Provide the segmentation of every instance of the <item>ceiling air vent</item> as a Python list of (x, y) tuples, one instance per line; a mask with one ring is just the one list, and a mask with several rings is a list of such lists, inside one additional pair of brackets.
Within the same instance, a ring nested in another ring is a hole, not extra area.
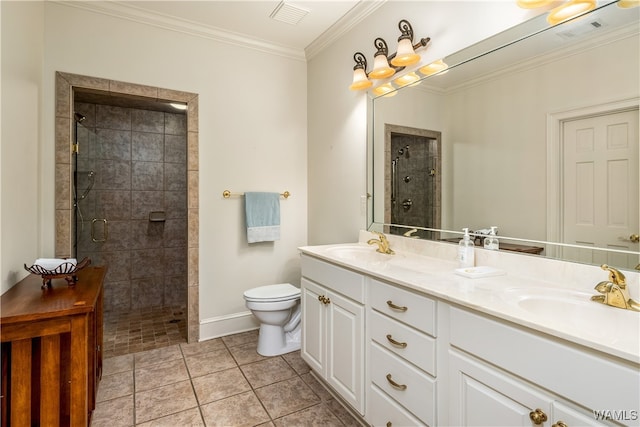
[(309, 12), (309, 11), (293, 5), (286, 3), (282, 0), (277, 6), (270, 15), (269, 17), (275, 20), (283, 22), (294, 25), (297, 25)]

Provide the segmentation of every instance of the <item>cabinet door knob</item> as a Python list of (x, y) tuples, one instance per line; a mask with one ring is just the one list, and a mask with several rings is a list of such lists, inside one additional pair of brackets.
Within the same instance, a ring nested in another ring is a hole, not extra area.
[(392, 427), (392, 423), (393, 422), (389, 421), (386, 423), (386, 427)]
[(396, 383), (392, 378), (391, 374), (387, 374), (386, 377), (387, 381), (395, 388), (403, 391), (407, 389), (407, 385), (401, 384)]
[(323, 295), (319, 295), (318, 297), (318, 301), (323, 302), (324, 297)]
[(551, 426), (554, 427), (568, 427), (568, 425), (562, 421), (559, 421), (555, 423)]
[(386, 335), (387, 340), (393, 345), (401, 348), (405, 348), (407, 347), (407, 343), (405, 342), (399, 342), (393, 339), (391, 334), (387, 334), (389, 335)]
[(395, 310), (404, 312), (408, 310), (408, 307), (404, 306), (399, 306), (395, 304), (390, 300), (389, 299), (386, 303), (390, 308)]
[(326, 297), (325, 296), (323, 303), (326, 304), (330, 304), (331, 302), (330, 298)]
[(547, 421), (547, 415), (540, 409), (538, 408), (534, 411), (530, 412), (529, 417), (530, 415), (530, 419), (535, 425), (539, 425)]

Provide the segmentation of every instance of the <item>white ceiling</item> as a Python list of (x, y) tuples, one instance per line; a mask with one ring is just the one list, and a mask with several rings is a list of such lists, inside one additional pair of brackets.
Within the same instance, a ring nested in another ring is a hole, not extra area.
[[(308, 11), (297, 25), (272, 19), (270, 15), (279, 4), (280, 0), (231, 0), (223, 1), (215, 0), (213, 1), (129, 1), (107, 2), (134, 12), (155, 15), (159, 18), (177, 21), (186, 26), (191, 25), (215, 31), (223, 31), (241, 37), (298, 51), (302, 51), (344, 17), (365, 0), (326, 0), (322, 1), (298, 0), (287, 0), (285, 4)], [(379, 1), (373, 3), (384, 3)]]

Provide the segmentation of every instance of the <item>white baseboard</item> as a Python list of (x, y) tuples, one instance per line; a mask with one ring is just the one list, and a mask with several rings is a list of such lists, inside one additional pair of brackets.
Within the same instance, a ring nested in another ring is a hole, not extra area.
[(251, 312), (247, 311), (226, 315), (200, 320), (200, 341), (203, 341), (246, 331), (258, 329), (260, 325)]

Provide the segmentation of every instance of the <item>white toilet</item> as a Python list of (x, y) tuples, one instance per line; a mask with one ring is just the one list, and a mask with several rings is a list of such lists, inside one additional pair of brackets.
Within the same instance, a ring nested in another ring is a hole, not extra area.
[(300, 289), (290, 284), (286, 283), (263, 286), (247, 290), (244, 294), (246, 305), (261, 323), (259, 333), (257, 352), (264, 356), (275, 356), (294, 351), (300, 349), (300, 320), (301, 316), (300, 301)]

